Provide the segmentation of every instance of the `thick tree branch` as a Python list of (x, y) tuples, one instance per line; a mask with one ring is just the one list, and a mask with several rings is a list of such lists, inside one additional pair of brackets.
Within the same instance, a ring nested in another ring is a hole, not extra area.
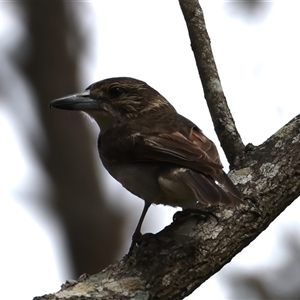
[(193, 51), (203, 87), (205, 98), (207, 102), (217, 135), (230, 165), (230, 169), (234, 168), (236, 162), (240, 159), (244, 149), (244, 145), (235, 125), (234, 121), (228, 106), (222, 87), (213, 55), (210, 43), (210, 39), (207, 32), (204, 19), (203, 12), (199, 4), (198, 0), (179, 0), (180, 5), (186, 22), (191, 42), (191, 46)]
[(122, 260), (111, 265), (98, 274), (89, 277), (85, 276), (78, 281), (68, 282), (58, 293), (34, 299), (181, 299), (190, 294), (207, 279), (219, 270), (252, 241), (296, 198), (300, 195), (300, 158), (299, 154), (300, 140), (300, 114), (260, 146), (246, 149), (244, 160), (240, 162), (240, 169), (231, 172), (231, 176), (246, 196), (247, 204), (238, 209), (234, 209), (221, 207), (213, 210), (213, 215), (207, 217), (196, 214), (183, 219), (176, 220), (169, 226), (154, 236), (150, 234), (145, 236), (141, 245), (135, 249), (131, 257), (125, 256)]

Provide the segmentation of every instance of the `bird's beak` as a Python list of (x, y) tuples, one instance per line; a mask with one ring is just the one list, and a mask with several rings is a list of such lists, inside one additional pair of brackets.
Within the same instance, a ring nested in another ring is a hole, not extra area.
[(94, 99), (90, 98), (90, 90), (89, 90), (84, 91), (84, 92), (71, 95), (53, 100), (49, 103), (49, 107), (51, 108), (53, 107), (61, 109), (70, 110), (82, 110), (82, 111), (99, 109), (99, 101)]

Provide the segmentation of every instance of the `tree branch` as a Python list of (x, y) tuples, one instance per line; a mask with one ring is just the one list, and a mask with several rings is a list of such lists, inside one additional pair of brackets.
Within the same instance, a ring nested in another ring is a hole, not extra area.
[(230, 165), (230, 169), (234, 168), (236, 162), (240, 159), (245, 147), (235, 125), (234, 121), (228, 106), (226, 100), (218, 73), (210, 43), (210, 39), (207, 32), (202, 9), (199, 4), (198, 0), (179, 0), (180, 5), (186, 22), (191, 42), (191, 46), (194, 53), (195, 58), (207, 103), (217, 135)]
[(299, 154), (300, 138), (300, 114), (260, 146), (247, 149), (244, 160), (240, 162), (240, 170), (230, 172), (232, 178), (239, 186), (248, 199), (247, 204), (238, 209), (220, 207), (213, 210), (213, 214), (207, 218), (198, 214), (191, 215), (184, 219), (178, 219), (155, 236), (151, 234), (145, 235), (142, 244), (134, 250), (132, 257), (125, 256), (122, 260), (111, 265), (98, 274), (91, 276), (84, 276), (77, 281), (67, 282), (58, 293), (34, 299), (98, 299), (181, 299), (190, 294), (205, 281), (229, 262), (232, 258), (252, 241), (295, 199), (300, 195), (300, 158)]

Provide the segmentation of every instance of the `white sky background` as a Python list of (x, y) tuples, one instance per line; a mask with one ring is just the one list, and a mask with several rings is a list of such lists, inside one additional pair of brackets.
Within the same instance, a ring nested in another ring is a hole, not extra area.
[[(219, 146), (203, 95), (185, 23), (177, 1), (105, 1), (101, 0), (94, 3), (77, 3), (81, 16), (88, 15), (83, 23), (85, 32), (90, 38), (92, 56), (85, 57), (82, 62), (82, 90), (91, 83), (108, 77), (129, 76), (143, 80), (156, 89), (170, 101), (179, 112), (193, 121)], [(299, 0), (265, 3), (272, 7), (265, 18), (250, 25), (224, 11), (224, 1), (201, 0), (201, 2), (222, 84), (234, 119), (245, 144), (250, 142), (257, 145), (262, 142), (300, 112), (299, 86), (300, 54), (299, 34), (300, 26), (299, 12), (300, 4)], [(4, 299), (30, 299), (35, 296), (56, 291), (69, 276), (66, 255), (63, 250), (63, 240), (56, 222), (35, 209), (34, 205), (38, 200), (40, 190), (35, 178), (39, 177), (47, 189), (47, 179), (40, 169), (22, 133), (21, 127), (1, 99), (0, 106), (0, 235), (2, 240), (0, 257), (1, 281), (7, 283), (1, 293)], [(187, 299), (226, 299), (226, 287), (220, 284), (222, 273), (226, 275), (229, 269), (259, 271), (274, 265), (274, 259), (279, 264), (288, 255), (281, 246), (281, 240), (286, 229), (300, 232), (299, 212), (300, 203), (296, 200), (275, 222), (216, 276), (210, 279)], [(18, 23), (11, 5), (0, 3), (0, 38), (10, 44), (22, 33), (22, 24)], [(161, 206), (150, 208), (143, 231), (157, 232), (170, 223), (174, 211)], [(107, 191), (112, 197), (117, 193), (125, 193), (120, 185), (107, 175)], [(142, 203), (129, 194), (127, 203), (122, 203), (124, 212), (128, 213), (139, 203), (137, 210), (142, 210)], [(30, 94), (20, 76), (17, 83), (25, 93), (25, 116), (30, 115)], [(131, 235), (139, 216), (134, 214), (133, 221), (124, 231), (129, 240), (120, 257), (127, 251)], [(20, 279), (20, 289), (11, 295), (12, 281), (17, 272)], [(32, 186), (30, 191), (24, 189), (25, 184)], [(226, 166), (226, 159), (222, 152), (222, 161)], [(21, 206), (29, 199), (30, 206)], [(9, 72), (15, 72), (11, 66), (7, 66)]]

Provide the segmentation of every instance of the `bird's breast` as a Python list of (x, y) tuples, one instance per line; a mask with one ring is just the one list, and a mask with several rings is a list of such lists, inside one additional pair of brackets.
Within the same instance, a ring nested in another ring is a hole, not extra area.
[(141, 198), (152, 203), (156, 203), (156, 199), (161, 198), (160, 192), (160, 187), (158, 181), (159, 168), (160, 169), (159, 165), (150, 163), (129, 163), (110, 161), (107, 160), (100, 155), (100, 157), (104, 166), (110, 174), (112, 176), (124, 186), (128, 190), (132, 193)]

